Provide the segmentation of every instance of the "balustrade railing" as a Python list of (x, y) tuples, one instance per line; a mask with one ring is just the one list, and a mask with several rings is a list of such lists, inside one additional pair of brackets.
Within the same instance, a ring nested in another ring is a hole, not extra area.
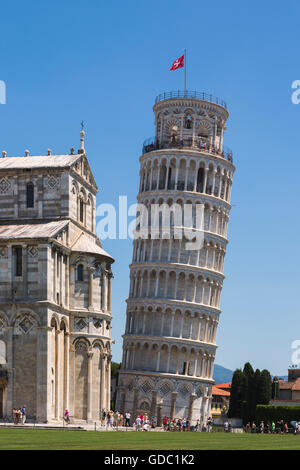
[(210, 102), (218, 105), (223, 107), (227, 110), (227, 105), (225, 101), (211, 94), (206, 93), (204, 92), (192, 91), (184, 90), (186, 91), (177, 90), (175, 91), (165, 92), (158, 95), (155, 100), (155, 104), (168, 99), (177, 98), (189, 98), (201, 100)]
[(231, 150), (227, 147), (223, 146), (222, 150), (221, 150), (201, 141), (201, 139), (186, 138), (180, 140), (174, 139), (167, 141), (160, 142), (154, 138), (150, 138), (145, 140), (143, 144), (143, 154), (148, 153), (155, 150), (168, 149), (180, 149), (187, 148), (193, 150), (199, 150), (199, 151), (219, 156), (226, 159), (233, 164), (233, 155)]

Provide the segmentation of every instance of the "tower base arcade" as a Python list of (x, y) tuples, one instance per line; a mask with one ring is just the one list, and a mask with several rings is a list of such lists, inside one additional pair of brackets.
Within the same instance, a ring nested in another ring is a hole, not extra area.
[(129, 373), (121, 370), (118, 389), (118, 396), (116, 407), (121, 413), (130, 412), (133, 420), (140, 414), (148, 414), (149, 417), (154, 416), (157, 418), (157, 424), (162, 426), (162, 419), (165, 415), (171, 419), (188, 419), (192, 426), (199, 420), (201, 424), (206, 422), (209, 415), (211, 400), (211, 390), (212, 380), (204, 381), (184, 379), (167, 374), (151, 374)]

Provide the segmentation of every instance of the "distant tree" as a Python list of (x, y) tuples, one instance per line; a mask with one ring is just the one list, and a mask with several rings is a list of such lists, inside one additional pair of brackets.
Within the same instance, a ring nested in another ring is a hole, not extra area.
[(256, 408), (257, 402), (258, 392), (260, 385), (260, 379), (261, 373), (259, 369), (256, 369), (253, 380), (253, 388), (252, 392), (254, 397), (253, 402), (253, 407), (252, 412), (253, 410), (253, 415), (252, 420), (254, 420), (256, 415)]
[(115, 387), (115, 391), (112, 397), (111, 398), (111, 409), (115, 409), (116, 399), (117, 389), (119, 374), (119, 370), (121, 366), (121, 363), (111, 362), (111, 378), (116, 380)]
[(119, 373), (119, 370), (121, 366), (121, 363), (111, 362), (111, 377), (113, 378), (117, 378)]
[(248, 362), (246, 363), (245, 363), (243, 371), (248, 377), (251, 376), (251, 377), (254, 376), (254, 371), (250, 363)]
[(261, 371), (260, 377), (258, 383), (256, 404), (263, 405), (268, 405), (271, 399), (272, 395), (272, 381), (271, 376), (269, 371), (265, 369)]
[(232, 380), (230, 401), (228, 413), (228, 417), (233, 418), (242, 418), (244, 423), (250, 422), (255, 420), (256, 410), (256, 405), (268, 405), (272, 395), (272, 381), (270, 373), (265, 369), (261, 371), (257, 368), (255, 372), (249, 362), (244, 365), (243, 370), (238, 369), (234, 372)]
[(228, 417), (235, 418), (241, 418), (243, 413), (244, 406), (243, 402), (247, 401), (246, 400), (247, 388), (247, 377), (241, 369), (236, 369), (233, 375), (231, 387), (230, 404), (229, 403)]
[(243, 411), (242, 416), (244, 423), (250, 422), (254, 420), (255, 415), (256, 405), (256, 394), (252, 392), (254, 392), (255, 385), (254, 382), (254, 371), (250, 363), (248, 361), (244, 366), (243, 371), (246, 377), (247, 381), (247, 387), (245, 401), (243, 407)]

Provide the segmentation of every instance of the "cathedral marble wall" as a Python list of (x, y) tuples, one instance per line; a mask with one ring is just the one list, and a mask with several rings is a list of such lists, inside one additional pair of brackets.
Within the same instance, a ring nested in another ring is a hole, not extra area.
[(96, 235), (96, 197), (97, 189), (83, 147), (77, 155), (55, 156), (17, 158), (3, 157), (0, 161), (0, 229), (0, 390), (3, 401), (0, 405), (0, 418), (11, 419), (13, 407), (26, 406), (28, 419), (46, 422), (58, 422), (62, 420), (65, 409), (69, 409), (73, 422), (99, 420), (101, 408), (110, 409), (111, 315), (111, 265), (114, 259), (103, 248)]

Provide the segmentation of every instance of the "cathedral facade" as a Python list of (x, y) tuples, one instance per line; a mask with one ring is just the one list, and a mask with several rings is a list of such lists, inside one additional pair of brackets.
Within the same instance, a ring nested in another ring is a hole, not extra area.
[(96, 194), (98, 190), (88, 162), (84, 146), (84, 131), (81, 130), (81, 147), (76, 154), (72, 148), (69, 155), (52, 155), (50, 149), (47, 156), (30, 156), (28, 151), (21, 157), (8, 157), (4, 151), (0, 160), (0, 419), (11, 419), (13, 407), (27, 406), (27, 418), (41, 422), (60, 422), (67, 408), (74, 423), (100, 420), (100, 410), (110, 408), (111, 317), (111, 287), (113, 258), (105, 252), (96, 234)]
[[(130, 290), (127, 302), (127, 315), (123, 346), (123, 357), (119, 380), (117, 406), (120, 411), (130, 411), (134, 416), (146, 412), (157, 417), (160, 424), (163, 415), (173, 418), (188, 418), (192, 424), (198, 420), (205, 422), (210, 414), (217, 329), (220, 315), (220, 297), (224, 279), (223, 268), (227, 242), (227, 226), (229, 218), (231, 190), (234, 170), (232, 153), (222, 145), (228, 114), (226, 103), (215, 97), (199, 92), (177, 91), (162, 94), (157, 97), (153, 108), (155, 116), (155, 137), (145, 142), (140, 160), (140, 185), (137, 199), (140, 206), (147, 208), (147, 229), (134, 240), (133, 257), (130, 269)], [(178, 236), (178, 229), (187, 229), (185, 216), (171, 219), (174, 206), (182, 208), (182, 215), (188, 206), (192, 217), (188, 228), (195, 236), (202, 232), (202, 242), (198, 247), (189, 245), (187, 238)], [(170, 209), (169, 228), (160, 222), (153, 230), (154, 215), (158, 207)], [(202, 227), (198, 226), (196, 216), (199, 206), (203, 212)]]

